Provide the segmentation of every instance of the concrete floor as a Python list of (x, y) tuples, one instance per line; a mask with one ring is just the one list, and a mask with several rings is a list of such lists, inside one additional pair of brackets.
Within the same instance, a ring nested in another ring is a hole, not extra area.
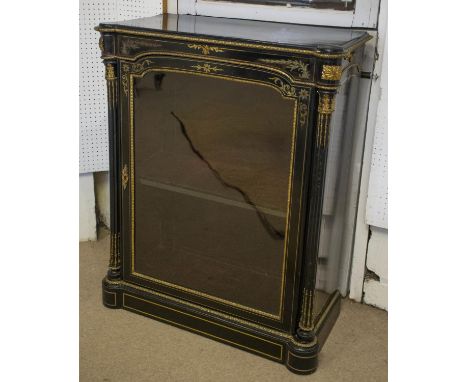
[(320, 355), (318, 369), (313, 375), (299, 376), (291, 373), (282, 365), (168, 325), (122, 310), (110, 310), (101, 305), (101, 280), (106, 271), (109, 249), (108, 231), (101, 230), (99, 241), (80, 243), (80, 381), (88, 382), (205, 381), (269, 381), (312, 381), (316, 382), (329, 381), (339, 382), (344, 381), (387, 381), (387, 312), (346, 300), (342, 305), (341, 315)]

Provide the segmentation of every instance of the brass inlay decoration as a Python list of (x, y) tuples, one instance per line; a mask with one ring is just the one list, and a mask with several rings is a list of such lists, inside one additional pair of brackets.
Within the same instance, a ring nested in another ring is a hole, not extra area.
[(206, 63), (202, 65), (199, 64), (191, 66), (191, 67), (197, 69), (195, 70), (201, 71), (205, 73), (209, 73), (213, 72), (215, 73), (221, 71), (223, 71), (224, 70), (215, 66), (211, 66), (211, 65)]
[(304, 100), (302, 99), (307, 99), (309, 96), (309, 91), (305, 89), (301, 89), (299, 93), (299, 99)]
[(125, 95), (129, 96), (128, 95), (129, 78), (129, 73), (132, 72), (138, 72), (143, 70), (152, 63), (151, 62), (148, 58), (140, 63), (126, 64), (126, 63), (122, 65), (122, 70), (124, 74), (121, 81), (122, 85)]
[(212, 52), (220, 53), (225, 51), (219, 47), (206, 45), (198, 44), (187, 44), (187, 47), (191, 49), (200, 50), (201, 50), (204, 55), (208, 55)]
[(335, 108), (335, 95), (327, 93), (319, 93), (319, 99), (317, 123), (317, 137), (316, 141), (318, 146), (321, 148), (325, 148), (328, 142), (330, 124), (331, 116)]
[(323, 65), (322, 69), (321, 78), (321, 79), (328, 80), (338, 81), (341, 79), (342, 71), (341, 66), (337, 65)]
[(299, 120), (301, 127), (304, 127), (306, 123), (308, 114), (308, 102), (310, 93), (309, 90), (304, 89), (300, 89), (299, 94), (299, 101), (300, 99), (299, 106)]
[(273, 77), (269, 78), (271, 80), (277, 85), (286, 96), (291, 97), (296, 97), (296, 88), (286, 83), (284, 83), (284, 81), (278, 77)]
[(332, 114), (335, 109), (335, 98), (334, 94), (325, 93), (321, 93), (319, 99), (320, 97), (318, 108), (318, 112), (322, 114)]
[(294, 354), (289, 351), (288, 350), (287, 356), (286, 363), (288, 367), (294, 370), (298, 371), (302, 373), (307, 372), (312, 372), (316, 370), (318, 368), (316, 367), (315, 367), (311, 369), (298, 369), (290, 365), (290, 358), (292, 357), (302, 359), (313, 359), (319, 356), (317, 355), (319, 354), (313, 354), (315, 355), (305, 357)]
[(116, 292), (110, 292), (106, 290), (103, 290), (103, 292), (109, 295), (112, 295), (114, 300), (113, 304), (111, 304), (107, 303), (108, 306), (117, 306), (117, 296)]
[[(183, 328), (200, 333), (224, 342), (230, 343), (239, 347), (244, 348), (277, 360), (282, 360), (283, 352), (283, 345), (279, 343), (271, 341), (237, 329), (218, 323), (217, 322), (193, 315), (178, 309), (176, 309), (150, 301), (138, 297), (123, 293), (123, 306), (128, 309), (133, 310), (144, 315), (150, 316), (176, 325)], [(128, 305), (125, 302), (127, 296), (159, 307), (167, 310), (171, 310), (175, 312), (198, 320), (203, 321), (215, 326), (220, 327), (263, 341), (277, 346), (279, 351), (279, 358), (271, 354), (263, 352), (257, 349), (246, 346), (212, 334), (180, 323), (180, 322), (173, 321), (154, 314), (146, 312)]]
[(139, 63), (135, 63), (131, 65), (131, 71), (134, 72), (138, 72), (144, 69), (151, 64), (151, 61), (147, 59)]
[(351, 62), (353, 58), (354, 53), (355, 52), (350, 51), (346, 52), (343, 56), (343, 59), (349, 62)]
[(297, 341), (295, 337), (290, 334), (271, 328), (243, 319), (236, 317), (231, 314), (222, 313), (218, 310), (214, 310), (191, 302), (174, 297), (170, 295), (161, 293), (151, 289), (147, 288), (121, 280), (116, 281), (106, 278), (105, 282), (111, 285), (136, 289), (164, 299), (169, 300), (190, 308), (210, 314), (229, 321), (233, 321), (246, 326), (272, 334), (290, 342), (297, 346), (305, 348), (309, 348), (313, 346), (317, 343), (317, 338), (313, 339), (312, 342), (306, 343)]
[(107, 63), (105, 67), (105, 77), (107, 81), (107, 87), (108, 103), (109, 107), (114, 108), (116, 104), (117, 95), (116, 92), (116, 82), (117, 78), (116, 76), (114, 64), (110, 63)]
[(121, 49), (122, 53), (126, 54), (130, 54), (132, 50), (140, 48), (157, 48), (162, 47), (161, 43), (150, 40), (144, 39), (140, 39), (126, 38), (121, 41)]
[(303, 290), (302, 298), (301, 311), (299, 326), (302, 330), (308, 331), (312, 330), (313, 326), (313, 312), (312, 308), (313, 296), (313, 292), (305, 287)]
[(125, 164), (122, 170), (121, 177), (122, 184), (123, 190), (126, 190), (129, 179), (128, 168), (127, 164)]
[(279, 66), (287, 69), (292, 72), (298, 72), (300, 78), (309, 79), (310, 77), (310, 73), (308, 67), (310, 65), (300, 60), (286, 59), (259, 59), (259, 61), (271, 64), (275, 64)]
[(109, 63), (107, 64), (106, 65), (106, 69), (105, 76), (106, 80), (116, 80), (117, 76), (116, 78), (115, 72), (114, 65)]
[(129, 87), (128, 81), (129, 81), (128, 77), (128, 73), (130, 70), (130, 65), (128, 64), (123, 64), (122, 66), (122, 70), (123, 74), (121, 77), (121, 82), (124, 93), (128, 96), (128, 85)]
[(99, 39), (99, 47), (101, 51), (101, 55), (104, 51), (104, 40), (102, 36)]
[(120, 257), (120, 233), (113, 233), (110, 237), (110, 253), (109, 268), (114, 269), (116, 269), (120, 267), (121, 260)]

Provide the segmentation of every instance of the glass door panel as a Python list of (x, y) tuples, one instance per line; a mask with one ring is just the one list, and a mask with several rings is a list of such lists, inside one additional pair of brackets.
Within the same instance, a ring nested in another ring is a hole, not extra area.
[(274, 88), (258, 83), (172, 71), (151, 71), (134, 79), (134, 253), (132, 260), (132, 274), (171, 287), (262, 312), (268, 316), (280, 317), (284, 294), (285, 242), (286, 237), (295, 108), (295, 101), (284, 97)]

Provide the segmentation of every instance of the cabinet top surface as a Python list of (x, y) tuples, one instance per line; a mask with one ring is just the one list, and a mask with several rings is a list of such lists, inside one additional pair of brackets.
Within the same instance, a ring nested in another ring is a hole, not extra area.
[(179, 35), (193, 35), (221, 40), (241, 40), (272, 45), (287, 46), (315, 51), (338, 53), (353, 50), (371, 38), (366, 32), (343, 28), (323, 27), (262, 21), (223, 18), (202, 16), (165, 14), (156, 16), (120, 22), (101, 23), (97, 29), (103, 32), (109, 30), (123, 32), (134, 32), (165, 33)]

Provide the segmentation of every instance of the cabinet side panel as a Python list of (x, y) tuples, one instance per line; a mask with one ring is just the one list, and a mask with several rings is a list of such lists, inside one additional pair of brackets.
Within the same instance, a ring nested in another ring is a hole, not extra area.
[[(316, 301), (314, 305), (314, 316), (320, 312), (331, 293), (339, 289), (343, 295), (348, 291), (343, 289), (342, 285), (348, 285), (349, 269), (342, 269), (349, 266), (352, 253), (352, 243), (353, 227), (356, 211), (357, 195), (356, 182), (352, 182), (352, 177), (360, 172), (361, 162), (352, 156), (357, 152), (362, 153), (363, 144), (355, 130), (355, 114), (359, 91), (360, 80), (355, 68), (347, 71), (347, 76), (342, 78), (342, 85), (336, 97), (336, 108), (332, 118), (326, 170), (324, 200), (322, 215), (321, 232), (316, 281)], [(358, 65), (361, 52), (356, 53), (356, 59), (352, 64)]]

